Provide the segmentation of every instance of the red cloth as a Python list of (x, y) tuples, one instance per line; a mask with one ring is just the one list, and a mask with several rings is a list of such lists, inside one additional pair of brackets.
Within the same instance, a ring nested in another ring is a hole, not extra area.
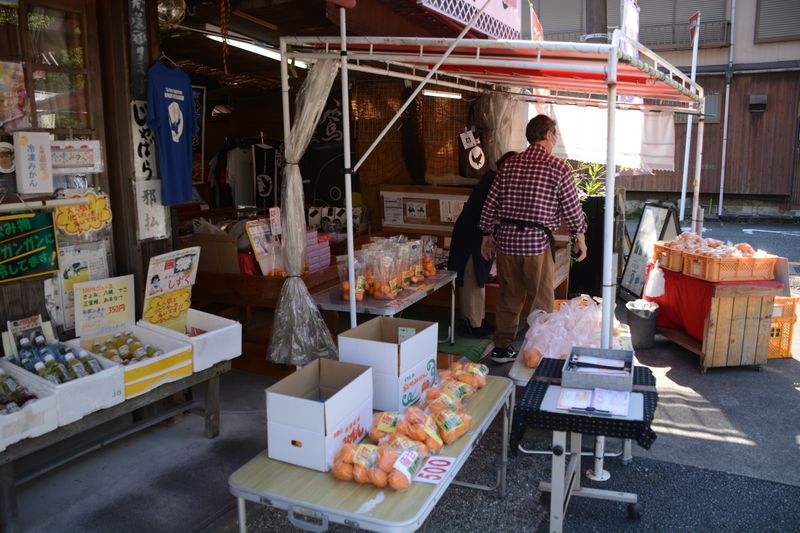
[[(662, 269), (665, 276), (665, 293), (659, 298), (650, 298), (645, 296), (646, 300), (657, 302), (659, 306), (656, 318), (656, 326), (681, 330), (698, 341), (702, 342), (704, 337), (705, 321), (710, 309), (715, 286), (734, 285), (741, 285), (771, 287), (781, 288), (783, 284), (779, 281), (753, 281), (709, 282), (680, 273)], [(653, 266), (650, 262), (647, 267), (647, 278)]]
[(240, 269), (241, 274), (248, 275), (261, 275), (260, 267), (254, 255), (249, 253), (239, 252), (238, 257)]

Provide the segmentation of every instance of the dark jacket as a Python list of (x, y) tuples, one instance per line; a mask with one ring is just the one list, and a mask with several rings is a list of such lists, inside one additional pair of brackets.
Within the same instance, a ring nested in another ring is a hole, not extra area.
[(480, 250), (482, 238), (482, 234), (478, 226), (483, 206), (496, 175), (495, 171), (488, 171), (480, 180), (467, 200), (460, 215), (455, 223), (450, 244), (450, 252), (448, 262), (448, 269), (456, 271), (458, 275), (457, 282), (459, 286), (463, 286), (464, 272), (468, 258), (472, 256), (475, 275), (479, 286), (483, 287), (488, 280), (492, 262), (482, 258)]

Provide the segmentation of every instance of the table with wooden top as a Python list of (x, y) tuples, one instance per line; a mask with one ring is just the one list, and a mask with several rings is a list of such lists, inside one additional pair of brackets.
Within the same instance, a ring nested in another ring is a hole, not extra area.
[[(487, 376), (487, 387), (478, 391), (465, 401), (467, 411), (473, 418), (473, 427), (457, 441), (444, 447), (440, 455), (455, 458), (455, 464), (438, 485), (415, 482), (406, 490), (398, 493), (387, 487), (381, 490), (370, 484), (340, 481), (329, 472), (319, 472), (268, 458), (265, 450), (231, 475), (229, 479), (230, 492), (238, 498), (239, 532), (246, 531), (246, 501), (272, 506), (287, 511), (290, 522), (299, 528), (312, 531), (323, 531), (333, 522), (364, 530), (397, 532), (414, 531), (420, 528), (451, 483), (483, 490), (499, 489), (501, 496), (505, 496), (508, 443), (515, 389), (513, 383), (505, 377)], [(477, 443), (501, 410), (503, 415), (502, 446), (496, 484), (492, 487), (456, 481), (455, 477), (466, 462)], [(314, 522), (302, 517), (311, 517)]]

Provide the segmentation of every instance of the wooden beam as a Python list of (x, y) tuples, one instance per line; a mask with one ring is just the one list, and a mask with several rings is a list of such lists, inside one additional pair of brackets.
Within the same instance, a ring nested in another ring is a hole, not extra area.
[(241, 10), (234, 10), (233, 14), (243, 19), (261, 26), (270, 30), (276, 31), (278, 30), (278, 26), (253, 15), (247, 13)]

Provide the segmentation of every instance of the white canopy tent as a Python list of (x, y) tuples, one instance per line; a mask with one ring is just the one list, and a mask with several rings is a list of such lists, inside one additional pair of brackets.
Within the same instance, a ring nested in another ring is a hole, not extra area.
[[(309, 63), (334, 59), (340, 63), (343, 108), (349, 107), (348, 71), (352, 70), (420, 82), (417, 88), (353, 167), (350, 160), (349, 112), (343, 114), (345, 191), (346, 198), (350, 317), (352, 327), (356, 327), (356, 318), (351, 177), (427, 83), (465, 91), (506, 94), (509, 98), (556, 104), (570, 104), (605, 108), (607, 113), (606, 150), (606, 190), (604, 221), (602, 315), (601, 348), (611, 348), (616, 286), (613, 276), (613, 225), (616, 158), (616, 121), (618, 109), (658, 110), (699, 115), (694, 183), (693, 230), (700, 233), (699, 191), (704, 121), (704, 90), (673, 66), (642, 45), (616, 30), (609, 44), (529, 41), (462, 39), (488, 5), (487, 0), (456, 39), (387, 37), (346, 37), (346, 10), (340, 7), (340, 37), (281, 37), (283, 109), (285, 132), (289, 132), (288, 61), (296, 59)], [(302, 191), (298, 185), (292, 195), (284, 197), (284, 219), (294, 219), (297, 226), (293, 230), (284, 224), (287, 242), (295, 253), (303, 254), (302, 228), (296, 219), (303, 209)], [(309, 322), (321, 323), (312, 302), (292, 304), (287, 282), (282, 291), (276, 316), (280, 317), (286, 308), (299, 318), (306, 313)], [(603, 469), (604, 437), (596, 437), (594, 479), (603, 480), (609, 475)], [(308, 121), (299, 107), (296, 122)], [(280, 336), (291, 337), (294, 332), (273, 331)], [(284, 346), (291, 347), (293, 342), (282, 342)], [(631, 445), (626, 443), (626, 457)], [(299, 184), (299, 172), (294, 178)]]

